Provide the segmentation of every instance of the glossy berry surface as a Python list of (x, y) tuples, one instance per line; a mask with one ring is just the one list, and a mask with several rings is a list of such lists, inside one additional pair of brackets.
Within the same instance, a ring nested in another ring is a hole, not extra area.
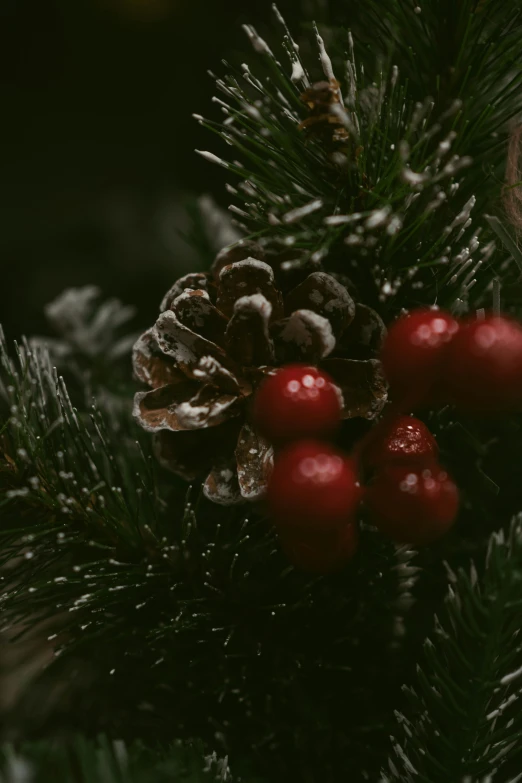
[(457, 487), (444, 469), (437, 465), (428, 467), (388, 465), (379, 472), (367, 491), (365, 499), (371, 521), (381, 532), (397, 542), (418, 545), (430, 543), (440, 537), (452, 526), (458, 512), (459, 500)]
[(489, 411), (522, 410), (522, 326), (515, 321), (501, 317), (488, 317), (482, 320), (471, 320), (463, 326), (451, 346), (449, 351), (444, 380), (450, 399), (464, 410), (479, 411)]
[(330, 377), (325, 373), (312, 366), (297, 364), (283, 367), (264, 381), (258, 391), (254, 405), (254, 417), (259, 431), (272, 442), (278, 444), (304, 437), (326, 437), (334, 433), (341, 421), (341, 400), (338, 392)]
[(341, 528), (351, 522), (357, 510), (361, 495), (361, 490), (354, 463), (345, 454), (322, 442), (313, 440), (303, 440), (286, 446), (276, 457), (266, 496), (267, 507), (279, 531), (300, 531), (304, 533), (324, 533)]
[(348, 524), (338, 529), (325, 534), (312, 534), (306, 535), (295, 533), (288, 533), (280, 535), (281, 546), (288, 559), (297, 569), (317, 574), (328, 574), (342, 569), (353, 557), (357, 551), (359, 538), (358, 527), (354, 524)]
[(450, 314), (439, 310), (423, 309), (413, 311), (409, 314), (398, 319), (390, 328), (382, 348), (381, 356), (384, 372), (389, 382), (392, 399), (396, 402), (404, 402), (406, 407), (414, 406), (418, 404), (429, 404), (431, 393), (442, 372), (445, 359), (449, 347), (459, 328), (459, 324)]
[(425, 424), (413, 416), (400, 415), (390, 419), (383, 419), (371, 433), (368, 445), (363, 451), (362, 456), (364, 467), (368, 470), (374, 470), (388, 463), (406, 463), (428, 465), (436, 461), (439, 450), (436, 440)]

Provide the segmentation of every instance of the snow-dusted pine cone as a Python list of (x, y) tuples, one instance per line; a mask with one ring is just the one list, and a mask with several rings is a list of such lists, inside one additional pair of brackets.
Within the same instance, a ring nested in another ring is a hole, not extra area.
[(272, 464), (272, 447), (252, 427), (251, 405), (257, 385), (278, 366), (293, 362), (306, 362), (323, 368), (333, 377), (343, 397), (343, 418), (374, 418), (386, 403), (386, 385), (377, 359), (349, 357), (375, 354), (386, 331), (380, 317), (369, 307), (355, 304), (344, 286), (323, 271), (302, 274), (302, 280), (284, 294), (277, 285), (273, 266), (255, 257), (243, 257), (256, 248), (244, 242), (220, 252), (210, 273), (193, 273), (179, 279), (165, 296), (157, 323), (143, 334), (134, 346), (133, 361), (135, 376), (152, 389), (135, 395), (134, 416), (145, 429), (156, 434), (156, 452), (163, 465), (189, 481), (204, 476), (204, 494), (216, 503), (229, 504), (258, 499), (264, 493)]

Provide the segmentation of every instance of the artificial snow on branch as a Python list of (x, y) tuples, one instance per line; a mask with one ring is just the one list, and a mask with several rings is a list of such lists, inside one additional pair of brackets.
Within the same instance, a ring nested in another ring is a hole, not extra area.
[[(215, 99), (225, 116), (223, 123), (196, 118), (220, 136), (239, 155), (239, 162), (223, 159), (210, 152), (200, 152), (208, 161), (220, 163), (241, 180), (237, 186), (229, 186), (239, 203), (230, 205), (239, 229), (263, 242), (299, 249), (304, 259), (320, 260), (328, 270), (348, 274), (357, 285), (370, 285), (384, 310), (395, 312), (410, 299), (431, 303), (435, 297), (440, 304), (459, 312), (482, 302), (488, 295), (495, 244), (473, 211), (477, 201), (467, 174), (477, 148), (506, 126), (473, 96), (465, 105), (457, 82), (431, 96), (416, 97), (411, 75), (403, 79), (390, 53), (380, 65), (358, 63), (352, 35), (340, 42), (338, 30), (328, 30), (335, 56), (329, 56), (324, 38), (315, 26), (319, 65), (326, 80), (311, 83), (303, 65), (299, 50), (275, 4), (274, 12), (284, 31), (283, 47), (290, 59), (290, 73), (252, 26), (245, 27), (261, 65), (258, 76), (249, 65), (215, 80), (225, 100)], [(483, 52), (480, 73), (493, 53), (490, 49), (494, 34), (502, 35), (503, 58), (514, 49), (513, 25), (508, 25), (483, 2), (479, 11), (467, 0), (468, 9), (459, 9), (456, 33), (480, 46)], [(392, 2), (377, 23), (376, 30), (392, 27), (395, 16), (403, 16), (402, 29), (423, 27), (427, 16), (435, 12), (437, 1), (423, 4), (421, 13)], [(521, 80), (517, 72), (508, 91), (492, 83), (490, 93), (497, 107), (514, 105), (513, 85)], [(484, 178), (477, 185), (482, 211), (488, 187)], [(460, 67), (469, 49), (455, 51)], [(372, 19), (377, 13), (372, 2), (365, 13)], [(478, 112), (480, 122), (469, 122), (469, 115)], [(344, 61), (336, 54), (348, 45)], [(503, 153), (495, 147), (494, 160)], [(473, 178), (482, 167), (473, 166)], [(462, 25), (469, 13), (469, 28)]]

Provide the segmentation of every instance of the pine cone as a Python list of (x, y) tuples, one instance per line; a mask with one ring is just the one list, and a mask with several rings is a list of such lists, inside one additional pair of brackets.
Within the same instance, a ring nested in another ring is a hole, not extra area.
[[(143, 428), (156, 434), (156, 452), (163, 465), (189, 481), (207, 473), (203, 491), (209, 499), (225, 505), (261, 498), (271, 470), (273, 454), (270, 444), (255, 431), (251, 416), (253, 395), (260, 382), (278, 366), (292, 362), (304, 362), (321, 366), (333, 377), (343, 397), (343, 417), (375, 418), (386, 402), (386, 385), (377, 359), (349, 357), (375, 354), (386, 331), (377, 313), (363, 305), (355, 305), (345, 287), (323, 271), (305, 272), (303, 279), (283, 294), (272, 266), (258, 257), (265, 257), (263, 249), (246, 241), (220, 252), (210, 273), (193, 273), (179, 279), (164, 297), (158, 322), (141, 336), (133, 348), (134, 375), (152, 390), (135, 394), (134, 415)], [(257, 257), (243, 257), (254, 251)]]
[(299, 124), (299, 128), (319, 138), (324, 142), (336, 147), (345, 147), (351, 138), (343, 122), (343, 113), (341, 108), (340, 83), (333, 79), (329, 81), (321, 81), (314, 84), (301, 94), (300, 99), (308, 108), (309, 116)]

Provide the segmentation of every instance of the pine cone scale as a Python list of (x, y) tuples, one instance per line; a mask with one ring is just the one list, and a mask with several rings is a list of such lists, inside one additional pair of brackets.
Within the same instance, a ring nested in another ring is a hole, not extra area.
[(334, 350), (336, 341), (329, 320), (311, 310), (299, 310), (294, 312), (287, 318), (274, 324), (272, 331), (276, 348), (276, 357), (279, 364), (295, 362), (305, 362), (316, 363)]
[(244, 502), (239, 485), (236, 467), (233, 455), (231, 457), (218, 459), (213, 466), (203, 485), (203, 491), (205, 496), (214, 503), (227, 506), (236, 505)]
[(184, 380), (186, 376), (173, 362), (169, 362), (160, 348), (154, 335), (154, 327), (144, 333), (133, 346), (133, 367), (136, 378), (152, 388)]
[(161, 386), (151, 391), (137, 393), (134, 402), (134, 415), (145, 429), (151, 432), (155, 432), (162, 429), (176, 431), (189, 428), (183, 426), (177, 414), (177, 407), (197, 391), (198, 385), (193, 382), (186, 380), (180, 383)]
[(273, 343), (270, 336), (268, 326), (272, 311), (272, 307), (269, 301), (261, 294), (242, 297), (236, 301), (233, 314), (228, 324), (225, 336), (226, 347), (230, 355), (244, 366), (272, 365), (275, 359)]
[(259, 499), (264, 495), (272, 468), (274, 451), (269, 442), (258, 433), (250, 424), (246, 423), (240, 431), (235, 452), (239, 487), (243, 498), (250, 501)]
[(160, 312), (163, 312), (171, 308), (172, 304), (176, 298), (186, 290), (204, 290), (210, 294), (215, 287), (213, 283), (212, 276), (207, 273), (189, 273), (176, 281), (165, 295), (160, 306)]
[(343, 397), (343, 406), (342, 415), (343, 419), (360, 418), (373, 419), (381, 412), (387, 400), (387, 384), (379, 361), (375, 359), (365, 360), (360, 360), (337, 358), (332, 358), (324, 361), (321, 366), (329, 373), (340, 390)]
[(240, 415), (242, 402), (241, 398), (233, 394), (222, 394), (218, 388), (210, 385), (205, 385), (191, 398), (178, 404), (176, 408), (177, 418), (180, 424), (180, 429), (198, 429), (217, 426), (232, 417)]
[(274, 321), (283, 316), (284, 310), (281, 292), (275, 287), (273, 270), (267, 263), (252, 258), (248, 258), (223, 267), (219, 275), (219, 285), (216, 305), (229, 319), (233, 314), (235, 305), (239, 298), (260, 294), (269, 302), (272, 308), (271, 317)]
[(160, 348), (164, 354), (174, 360), (175, 364), (189, 377), (193, 377), (202, 357), (209, 356), (218, 361), (221, 365), (234, 374), (240, 369), (217, 344), (206, 339), (182, 324), (178, 319), (173, 311), (169, 310), (160, 315), (155, 325), (155, 337)]
[(186, 290), (176, 297), (170, 308), (180, 322), (190, 330), (212, 343), (224, 349), (225, 337), (225, 331), (227, 327), (227, 318), (213, 305), (207, 292), (201, 289)]
[[(356, 304), (354, 317), (349, 329), (345, 330), (338, 343), (341, 352), (360, 352), (364, 351), (376, 354), (379, 350), (384, 340), (387, 331), (384, 323), (376, 311), (366, 305)], [(357, 355), (352, 358), (360, 358)]]
[(285, 312), (287, 316), (298, 310), (312, 310), (329, 321), (335, 337), (339, 337), (352, 322), (355, 314), (355, 304), (345, 288), (332, 277), (324, 272), (313, 272), (305, 280), (291, 291), (285, 299)]
[(187, 481), (193, 481), (199, 478), (211, 469), (212, 465), (219, 459), (226, 450), (230, 450), (237, 439), (240, 426), (240, 419), (235, 419), (214, 427), (195, 430), (174, 432), (166, 429), (161, 430), (154, 435), (154, 449), (157, 459), (164, 468)]

